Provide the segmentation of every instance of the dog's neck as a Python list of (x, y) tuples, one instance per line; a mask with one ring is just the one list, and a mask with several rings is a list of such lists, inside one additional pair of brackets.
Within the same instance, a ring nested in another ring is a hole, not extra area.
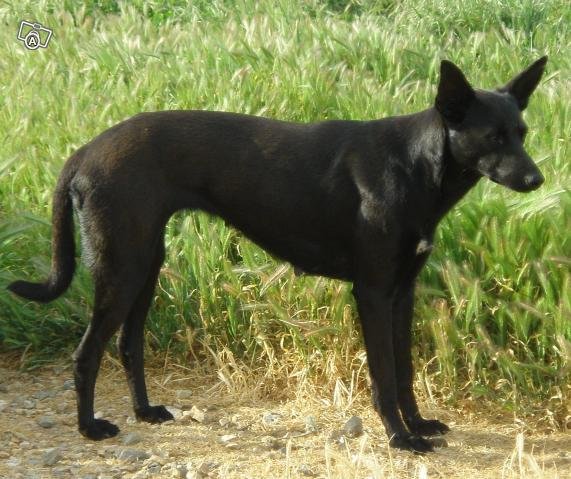
[(431, 179), (434, 188), (440, 191), (440, 196), (436, 221), (438, 221), (475, 185), (481, 177), (479, 173), (461, 166), (453, 157), (448, 145), (448, 133), (447, 128), (435, 107), (416, 114), (416, 121), (422, 121), (423, 127), (415, 130), (420, 132), (416, 140), (419, 161), (424, 162), (425, 166), (431, 173)]

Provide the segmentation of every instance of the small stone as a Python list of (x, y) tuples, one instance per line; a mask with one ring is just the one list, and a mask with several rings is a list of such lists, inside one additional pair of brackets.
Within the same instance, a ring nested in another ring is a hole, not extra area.
[(180, 408), (177, 408), (173, 406), (166, 406), (167, 411), (168, 411), (172, 414), (175, 419), (176, 420), (181, 418), (186, 414), (184, 414), (186, 411), (183, 412)]
[(224, 435), (220, 437), (220, 442), (225, 443), (231, 442), (234, 439), (238, 437), (237, 435), (233, 434), (227, 434), (229, 435)]
[(130, 432), (123, 437), (122, 442), (124, 445), (129, 446), (138, 443), (142, 440), (142, 436), (139, 434), (135, 432)]
[(41, 462), (42, 466), (46, 467), (48, 466), (52, 466), (62, 459), (61, 451), (57, 448), (50, 448), (45, 451), (42, 457)]
[(338, 445), (342, 445), (345, 444), (346, 440), (343, 431), (335, 430), (337, 431), (332, 431), (328, 438), (328, 440)]
[(220, 418), (218, 422), (219, 422), (220, 426), (225, 427), (229, 426), (231, 423), (230, 419), (228, 417), (224, 416), (225, 417)]
[(9, 458), (5, 463), (8, 467), (18, 467), (21, 463), (21, 459), (13, 456)]
[(277, 424), (280, 420), (282, 416), (278, 413), (272, 412), (266, 412), (265, 414), (264, 412), (262, 419), (265, 424), (269, 425), (273, 425)]
[(229, 435), (224, 435), (219, 438), (220, 442), (228, 449), (236, 450), (240, 447), (238, 443), (234, 441), (238, 436), (234, 434), (227, 434)]
[(36, 403), (35, 401), (30, 399), (26, 399), (21, 403), (21, 407), (24, 409), (35, 409), (36, 405)]
[(178, 401), (184, 401), (192, 398), (192, 391), (187, 389), (183, 390), (177, 390), (175, 394)]
[(57, 424), (54, 418), (49, 416), (42, 416), (37, 420), (37, 424), (43, 428), (44, 428), (48, 429), (53, 427)]
[(204, 462), (200, 464), (201, 465), (197, 468), (197, 472), (203, 476), (207, 477), (210, 473), (214, 471), (214, 469), (219, 466), (214, 462), (208, 461), (209, 462)]
[(160, 473), (162, 468), (161, 465), (155, 462), (153, 462), (147, 466), (147, 471), (151, 474), (158, 474)]
[(66, 390), (75, 390), (75, 381), (72, 379), (68, 379), (64, 381), (63, 385), (63, 389)]
[(344, 426), (342, 431), (344, 435), (348, 437), (353, 438), (357, 437), (363, 434), (363, 426), (361, 418), (357, 416), (353, 416), (346, 422)]
[(8, 406), (8, 402), (4, 400), (0, 400), (0, 413), (4, 411)]
[(301, 464), (298, 468), (298, 472), (302, 475), (308, 477), (312, 477), (316, 476), (316, 473), (312, 470), (310, 466), (304, 463), (305, 464)]
[(205, 424), (212, 421), (209, 415), (204, 411), (195, 406), (194, 405), (191, 409), (189, 414), (191, 418), (200, 423), (203, 423)]
[(55, 395), (56, 394), (52, 391), (38, 391), (32, 395), (33, 398), (39, 400), (43, 400), (47, 398), (54, 397)]
[(134, 462), (147, 459), (151, 457), (151, 455), (145, 451), (142, 450), (127, 448), (117, 450), (115, 453), (115, 457), (120, 460), (127, 462)]
[(315, 416), (311, 415), (308, 415), (305, 419), (305, 431), (308, 433), (313, 433), (318, 431), (317, 421), (316, 420)]
[(184, 464), (176, 464), (171, 470), (171, 477), (174, 479), (182, 479), (186, 478), (188, 471), (188, 467)]
[(265, 436), (261, 438), (261, 442), (263, 446), (267, 449), (272, 450), (277, 450), (281, 449), (283, 446), (283, 442), (271, 436)]

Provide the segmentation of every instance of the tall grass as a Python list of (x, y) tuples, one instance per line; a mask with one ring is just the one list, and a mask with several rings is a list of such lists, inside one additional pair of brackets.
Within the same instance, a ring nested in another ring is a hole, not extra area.
[[(207, 109), (236, 111), (295, 121), (314, 121), (331, 118), (368, 119), (419, 111), (432, 105), (440, 59), (448, 58), (458, 63), (477, 87), (497, 87), (540, 55), (549, 54), (548, 72), (525, 114), (531, 130), (526, 145), (548, 179), (542, 189), (524, 196), (483, 181), (448, 215), (438, 230), (436, 249), (420, 279), (415, 330), (418, 376), (428, 380), (444, 398), (491, 398), (516, 411), (523, 399), (535, 398), (550, 411), (553, 424), (561, 424), (568, 411), (571, 353), (571, 209), (569, 143), (571, 119), (570, 42), (571, 8), (565, 0), (521, 0), (458, 2), (390, 0), (379, 1), (196, 1), (189, 5), (179, 0), (123, 3), (103, 0), (83, 2), (4, 2), (0, 7), (2, 54), (0, 58), (0, 129), (3, 138), (0, 156), (0, 289), (17, 277), (45, 277), (50, 263), (50, 203), (55, 181), (66, 157), (102, 130), (140, 111), (167, 109)], [(167, 257), (148, 324), (148, 346), (182, 361), (205, 356), (204, 349), (225, 347), (255, 367), (280, 360), (288, 374), (300, 373), (325, 382), (339, 376), (348, 379), (355, 370), (364, 381), (362, 348), (350, 285), (322, 278), (294, 277), (291, 267), (278, 262), (221, 221), (203, 214), (179, 214), (168, 223)], [(70, 291), (47, 307), (23, 302), (0, 292), (0, 344), (4, 350), (26, 350), (34, 364), (69, 353), (79, 340), (89, 316), (92, 295), (89, 275), (80, 267)], [(14, 38), (21, 19), (36, 20), (55, 30), (49, 48), (30, 53)]]

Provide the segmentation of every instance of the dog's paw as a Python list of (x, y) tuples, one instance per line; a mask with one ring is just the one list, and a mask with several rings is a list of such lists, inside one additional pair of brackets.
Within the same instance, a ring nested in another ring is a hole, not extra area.
[(92, 440), (101, 440), (112, 437), (116, 436), (119, 432), (119, 428), (115, 425), (107, 420), (101, 419), (95, 419), (84, 427), (79, 428), (80, 433), (85, 437)]
[(450, 431), (450, 428), (445, 424), (437, 420), (433, 420), (419, 419), (421, 420), (416, 420), (407, 424), (410, 430), (414, 434), (424, 436), (431, 436), (442, 435)]
[(389, 444), (391, 447), (399, 449), (406, 450), (421, 454), (434, 451), (434, 447), (432, 443), (428, 440), (424, 438), (411, 434), (396, 434), (391, 437)]
[(167, 421), (174, 420), (173, 416), (164, 406), (161, 405), (157, 406), (149, 406), (143, 409), (136, 410), (136, 416), (138, 420), (148, 422), (153, 424), (166, 422)]

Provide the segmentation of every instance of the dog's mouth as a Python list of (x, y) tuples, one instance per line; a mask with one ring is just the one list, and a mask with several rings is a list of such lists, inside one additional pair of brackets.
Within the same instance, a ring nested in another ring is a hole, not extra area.
[(536, 175), (529, 175), (523, 178), (522, 182), (515, 182), (511, 181), (501, 180), (491, 175), (486, 175), (488, 179), (495, 183), (508, 188), (515, 191), (524, 193), (532, 191), (538, 188), (544, 181), (544, 177), (540, 174)]

